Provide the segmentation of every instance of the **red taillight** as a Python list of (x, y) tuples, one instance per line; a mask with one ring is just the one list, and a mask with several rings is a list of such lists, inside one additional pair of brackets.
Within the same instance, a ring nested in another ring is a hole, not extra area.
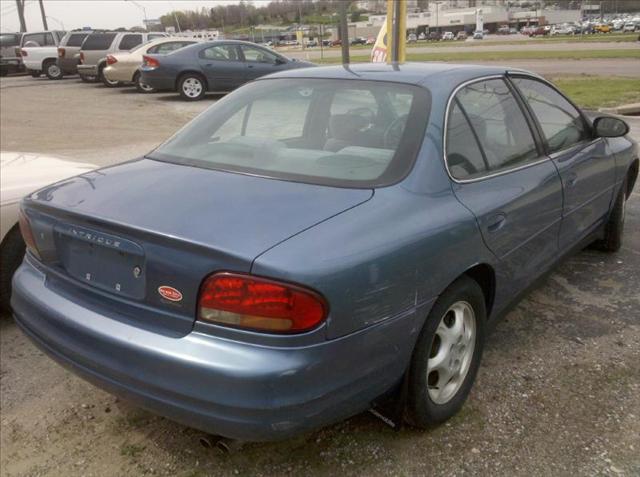
[(148, 67), (149, 68), (156, 68), (160, 66), (159, 61), (154, 58), (145, 55), (144, 57), (143, 55), (143, 60), (144, 66)]
[(64, 48), (59, 47), (58, 50), (58, 57), (60, 58), (64, 58), (66, 53), (66, 52)]
[(80, 52), (79, 62), (80, 64), (84, 64), (84, 53), (82, 52)]
[(28, 54), (26, 50), (22, 49), (21, 50), (21, 56), (25, 57), (29, 55)]
[(28, 249), (39, 259), (40, 257), (29, 221), (22, 209), (19, 213), (19, 227), (24, 241)]
[(198, 318), (203, 321), (240, 328), (279, 333), (293, 333), (307, 331), (315, 327), (325, 320), (328, 309), (325, 301), (319, 294), (299, 286), (248, 275), (229, 273), (216, 273), (206, 279), (200, 291), (198, 311)]
[(112, 55), (107, 55), (106, 60), (108, 65), (112, 65), (116, 63), (117, 63), (117, 59)]

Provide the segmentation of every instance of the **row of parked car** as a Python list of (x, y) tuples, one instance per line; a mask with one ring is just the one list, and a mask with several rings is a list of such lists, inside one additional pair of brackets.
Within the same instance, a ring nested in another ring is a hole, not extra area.
[(150, 93), (158, 91), (177, 91), (185, 100), (200, 100), (208, 92), (227, 92), (253, 79), (271, 73), (288, 69), (306, 67), (314, 64), (288, 58), (266, 47), (248, 42), (232, 40), (205, 41), (197, 38), (173, 37), (163, 33), (94, 31), (74, 31), (70, 32), (49, 31), (45, 32), (24, 34), (15, 53), (28, 73), (35, 78), (45, 75), (52, 80), (58, 80), (66, 76), (77, 74), (83, 82), (102, 82), (107, 88), (133, 84), (141, 93)]

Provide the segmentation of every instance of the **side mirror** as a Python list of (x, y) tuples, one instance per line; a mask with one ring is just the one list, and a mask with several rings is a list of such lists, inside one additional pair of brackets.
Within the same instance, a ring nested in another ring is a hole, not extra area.
[(593, 124), (597, 137), (620, 137), (626, 135), (629, 131), (629, 127), (627, 123), (619, 118), (608, 116), (602, 116), (595, 119)]
[(275, 60), (275, 64), (278, 65), (286, 64), (287, 62), (287, 61), (281, 58), (277, 57)]

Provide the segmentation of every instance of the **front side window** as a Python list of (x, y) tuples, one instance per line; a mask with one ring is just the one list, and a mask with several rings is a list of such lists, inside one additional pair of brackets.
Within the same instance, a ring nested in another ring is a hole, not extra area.
[(277, 56), (266, 50), (249, 46), (242, 45), (241, 47), (246, 61), (249, 61), (262, 63), (275, 64), (277, 59)]
[[(458, 138), (457, 140), (477, 141), (480, 146), (484, 160), (486, 172), (494, 173), (524, 165), (538, 158), (538, 153), (532, 133), (521, 109), (506, 83), (501, 79), (490, 80), (475, 82), (461, 89), (455, 96), (455, 101), (461, 113), (472, 129), (473, 134), (466, 138)], [(447, 143), (450, 148), (461, 147), (454, 143), (454, 137), (447, 137)], [(482, 171), (472, 171), (472, 175), (476, 175)], [(447, 157), (451, 163), (455, 159)]]
[(237, 49), (235, 45), (217, 45), (205, 49), (200, 52), (200, 57), (207, 60), (226, 61), (238, 61), (239, 59)]
[(589, 133), (582, 117), (573, 105), (554, 89), (539, 81), (518, 77), (514, 77), (513, 81), (524, 97), (540, 124), (551, 153), (568, 148), (580, 142), (589, 138)]
[(122, 37), (119, 46), (119, 50), (130, 50), (142, 43), (142, 35), (138, 34), (127, 34)]
[[(248, 85), (221, 100), (149, 156), (154, 159), (226, 171), (260, 175), (278, 179), (350, 187), (376, 187), (396, 182), (409, 172), (423, 140), (430, 104), (428, 90), (416, 86), (372, 81), (299, 78), (262, 80)], [(396, 113), (391, 100), (394, 95), (401, 95), (405, 114)]]

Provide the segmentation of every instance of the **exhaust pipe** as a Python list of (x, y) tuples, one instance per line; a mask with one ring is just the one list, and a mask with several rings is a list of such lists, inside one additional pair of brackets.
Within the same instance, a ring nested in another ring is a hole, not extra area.
[(237, 440), (226, 438), (221, 436), (213, 435), (204, 435), (199, 438), (200, 444), (204, 447), (208, 449), (216, 449), (224, 454), (229, 454), (240, 450), (243, 446), (243, 442)]

